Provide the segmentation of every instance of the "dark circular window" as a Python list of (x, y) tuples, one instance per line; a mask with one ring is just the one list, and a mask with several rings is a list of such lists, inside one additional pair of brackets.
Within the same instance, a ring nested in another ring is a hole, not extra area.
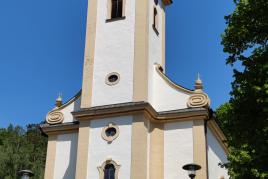
[(111, 74), (108, 78), (108, 81), (111, 83), (113, 83), (117, 81), (119, 77), (117, 75), (113, 74), (112, 76)]
[(111, 128), (106, 129), (105, 133), (107, 137), (111, 137), (115, 136), (117, 131), (114, 127), (109, 127)]
[(114, 85), (118, 83), (120, 79), (120, 75), (118, 73), (114, 72), (111, 73), (106, 76), (106, 84), (110, 85)]
[(102, 129), (101, 135), (103, 139), (109, 142), (111, 142), (116, 139), (119, 135), (119, 127), (116, 125), (112, 123), (110, 123)]

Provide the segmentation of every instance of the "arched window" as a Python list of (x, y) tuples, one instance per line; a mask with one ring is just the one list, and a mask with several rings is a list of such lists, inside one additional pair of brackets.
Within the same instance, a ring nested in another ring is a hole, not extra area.
[(111, 18), (115, 18), (122, 17), (123, 15), (123, 0), (110, 0), (112, 1), (111, 8)]
[(98, 167), (100, 179), (118, 179), (118, 174), (120, 166), (121, 165), (119, 165), (111, 159), (109, 159), (105, 161), (102, 165)]
[(104, 171), (104, 179), (115, 179), (115, 168), (113, 164), (106, 164)]

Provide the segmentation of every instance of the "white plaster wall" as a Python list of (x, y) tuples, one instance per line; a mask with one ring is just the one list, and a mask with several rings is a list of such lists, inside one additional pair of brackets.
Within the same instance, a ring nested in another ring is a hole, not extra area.
[[(162, 14), (164, 13), (164, 9), (162, 7), (162, 1), (159, 1), (158, 5), (156, 6), (154, 2), (154, 0), (149, 0), (149, 7), (148, 5), (149, 11), (149, 50), (148, 54), (149, 58), (148, 65), (148, 101), (151, 102), (152, 102), (153, 84), (153, 77), (154, 65), (155, 63), (160, 64), (162, 64), (162, 50), (163, 42), (162, 43), (163, 36), (166, 34), (163, 34), (162, 23)], [(159, 35), (157, 35), (153, 29), (152, 24), (153, 26), (154, 8), (155, 7), (156, 7), (158, 14), (158, 29)]]
[[(135, 0), (127, 0), (126, 2), (125, 13), (126, 19), (112, 22), (106, 23), (107, 13), (107, 0), (98, 0), (97, 10), (96, 41), (95, 52), (94, 67), (93, 86), (93, 90), (92, 105), (96, 106), (119, 103), (128, 102), (132, 101), (133, 91), (133, 72), (134, 50), (134, 40), (135, 18)], [(110, 86), (105, 83), (105, 77), (112, 72), (116, 72), (120, 74), (120, 80), (118, 84), (113, 86)]]
[(227, 158), (226, 154), (217, 140), (209, 128), (207, 131), (207, 136), (208, 154), (208, 163), (209, 179), (219, 179), (223, 176), (226, 179), (228, 179), (229, 178), (227, 170), (226, 170), (218, 165), (220, 163), (225, 163), (227, 162)]
[[(88, 167), (88, 174), (87, 179), (99, 179), (99, 173), (97, 167), (103, 165), (101, 164), (111, 157), (117, 164), (121, 165), (119, 172), (119, 179), (130, 179), (131, 157), (131, 136), (132, 116), (121, 116), (123, 117), (107, 118), (99, 120), (95, 120), (91, 121), (90, 128), (89, 150)], [(107, 143), (107, 141), (103, 140), (101, 136), (102, 128), (108, 125), (111, 121), (112, 122), (119, 126), (120, 133), (117, 139), (115, 139), (111, 144)]]
[(194, 122), (191, 121), (187, 122), (182, 122), (166, 123), (164, 127), (164, 178), (167, 179), (179, 179), (188, 178), (187, 173), (182, 168), (182, 166), (188, 163), (192, 163), (193, 161), (193, 138), (192, 129), (193, 123)]
[(71, 113), (71, 112), (76, 111), (80, 109), (81, 101), (81, 97), (77, 98), (79, 99), (75, 99), (77, 100), (73, 102), (61, 110), (62, 114), (63, 112), (64, 118), (63, 123), (66, 123), (75, 121), (75, 119), (74, 119), (72, 114)]
[(77, 143), (78, 137), (77, 133), (73, 133), (71, 134), (66, 134), (58, 135), (57, 139), (56, 150), (55, 168), (54, 173), (54, 179), (74, 179), (75, 177), (76, 162), (77, 150)]
[(190, 96), (182, 91), (175, 89), (169, 85), (168, 84), (158, 73), (154, 67), (153, 80), (153, 94), (151, 103), (155, 110), (158, 111), (166, 111), (171, 110), (182, 109), (187, 108), (187, 102)]

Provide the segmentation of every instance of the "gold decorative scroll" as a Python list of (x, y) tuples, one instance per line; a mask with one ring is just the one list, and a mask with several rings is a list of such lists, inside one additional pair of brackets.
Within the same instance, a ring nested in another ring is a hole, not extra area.
[(209, 107), (210, 105), (210, 100), (207, 94), (203, 93), (196, 93), (192, 95), (191, 95), (187, 103), (187, 106), (191, 108), (205, 107)]
[(51, 111), (46, 117), (46, 122), (49, 124), (58, 124), (63, 122), (64, 118), (63, 114), (59, 111)]

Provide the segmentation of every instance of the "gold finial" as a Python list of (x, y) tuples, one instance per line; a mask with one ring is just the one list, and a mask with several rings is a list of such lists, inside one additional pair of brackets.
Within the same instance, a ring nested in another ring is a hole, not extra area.
[(197, 79), (195, 83), (195, 90), (198, 91), (202, 91), (203, 87), (202, 80), (200, 79), (200, 75), (198, 72), (198, 76)]
[(61, 107), (62, 105), (62, 93), (60, 93), (59, 92), (58, 97), (56, 100), (56, 107)]

